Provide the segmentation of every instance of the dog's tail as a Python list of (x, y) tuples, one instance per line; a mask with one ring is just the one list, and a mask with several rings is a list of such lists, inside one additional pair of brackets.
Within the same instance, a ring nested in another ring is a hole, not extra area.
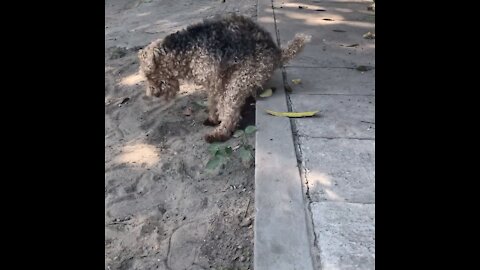
[(294, 39), (289, 42), (286, 48), (282, 48), (282, 53), (281, 60), (282, 64), (285, 64), (292, 59), (299, 53), (303, 50), (305, 44), (311, 41), (311, 35), (307, 35), (302, 33), (297, 33), (294, 38)]

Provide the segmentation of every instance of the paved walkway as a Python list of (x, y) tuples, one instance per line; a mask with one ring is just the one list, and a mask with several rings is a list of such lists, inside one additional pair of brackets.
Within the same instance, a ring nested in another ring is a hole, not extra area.
[[(300, 55), (275, 75), (269, 84), (277, 89), (273, 96), (257, 102), (256, 174), (255, 201), (256, 209), (255, 232), (255, 269), (320, 269), (324, 270), (363, 269), (375, 269), (375, 40), (362, 37), (367, 32), (375, 32), (374, 12), (366, 9), (373, 1), (357, 0), (304, 0), (300, 1), (258, 0), (258, 21), (275, 36), (282, 47), (298, 32), (304, 32), (312, 35), (312, 41)], [(321, 110), (318, 117), (292, 120), (266, 115), (264, 108), (279, 111), (306, 111)], [(287, 82), (293, 91), (289, 94), (284, 91)], [(297, 85), (291, 83), (291, 79), (301, 79), (302, 83)]]

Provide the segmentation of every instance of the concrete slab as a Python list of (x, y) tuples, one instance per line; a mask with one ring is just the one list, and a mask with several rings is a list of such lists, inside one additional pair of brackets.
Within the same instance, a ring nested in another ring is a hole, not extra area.
[(375, 203), (375, 140), (329, 139), (322, 139), (303, 137), (299, 137), (299, 143), (301, 147), (302, 157), (306, 171), (306, 179), (308, 183), (310, 198), (313, 202), (324, 201), (348, 202), (357, 203)]
[(358, 204), (344, 203), (322, 202), (311, 204), (311, 208), (317, 237), (317, 241), (320, 246), (320, 261), (322, 270), (375, 270), (375, 204)]
[[(355, 96), (333, 95), (309, 95), (297, 94), (290, 96), (292, 104), (293, 111), (311, 111), (320, 110), (318, 116), (306, 118), (300, 118), (295, 120), (299, 135), (304, 136), (326, 138), (355, 138), (360, 139), (371, 138), (375, 138), (375, 96)], [(308, 82), (308, 77), (303, 80)]]
[(281, 110), (287, 110), (281, 72), (279, 70), (267, 85), (269, 87), (276, 87), (277, 91), (270, 98), (257, 100), (256, 123), (258, 129), (256, 133), (255, 170), (255, 212), (254, 235), (254, 269), (259, 270), (270, 269), (274, 270), (307, 269), (313, 269), (310, 248), (311, 242), (308, 236), (306, 220), (305, 204), (300, 176), (297, 164), (290, 122), (288, 118), (269, 116), (262, 110), (266, 108)]
[[(338, 68), (286, 68), (287, 80), (293, 91), (291, 95), (303, 94), (320, 95), (333, 95), (337, 94), (344, 95), (375, 95), (375, 69), (367, 72), (361, 72), (354, 69)], [(291, 83), (291, 79), (301, 79), (303, 83), (296, 85)]]
[(314, 2), (310, 0), (275, 0), (274, 5), (276, 13), (281, 14), (285, 14), (288, 18), (297, 19), (303, 19), (308, 24), (317, 20), (321, 20), (325, 18), (331, 19), (330, 22), (343, 21), (374, 22), (375, 16), (375, 12), (368, 10), (368, 7), (374, 2), (324, 2)]
[[(370, 44), (360, 38), (361, 37), (346, 39), (344, 40), (352, 40), (344, 42), (332, 40), (327, 40), (324, 36), (316, 34), (312, 34), (312, 42), (307, 45), (302, 53), (288, 63), (286, 66), (303, 67), (342, 67), (355, 68), (359, 66), (364, 66), (375, 67), (375, 48), (374, 44)], [(281, 41), (282, 46), (291, 40), (295, 34), (301, 32), (306, 33), (310, 33), (310, 31), (299, 31), (294, 28), (290, 31), (284, 30), (287, 27), (282, 27), (280, 31)], [(358, 47), (351, 48), (346, 46), (354, 45), (352, 44), (359, 44)], [(362, 31), (362, 36), (365, 32), (367, 31)]]
[[(370, 66), (375, 67), (375, 40), (364, 39), (363, 35), (369, 31), (374, 32), (375, 28), (373, 13), (366, 10), (368, 4), (364, 3), (353, 3), (338, 5), (340, 4), (330, 4), (314, 5), (310, 8), (298, 9), (299, 5), (309, 5), (310, 1), (286, 1), (282, 5), (280, 1), (276, 1), (276, 5), (285, 7), (275, 9), (275, 16), (282, 46), (284, 46), (296, 33), (301, 32), (307, 33), (312, 35), (312, 42), (305, 48), (304, 52), (290, 62), (287, 66), (344, 67), (356, 67), (360, 65)], [(327, 10), (323, 12), (314, 11), (316, 7)]]

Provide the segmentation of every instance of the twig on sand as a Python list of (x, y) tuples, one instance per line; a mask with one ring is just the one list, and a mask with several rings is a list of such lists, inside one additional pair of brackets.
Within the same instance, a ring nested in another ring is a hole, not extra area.
[(248, 211), (251, 199), (250, 196), (248, 202), (247, 207), (244, 214), (244, 218), (246, 218)]

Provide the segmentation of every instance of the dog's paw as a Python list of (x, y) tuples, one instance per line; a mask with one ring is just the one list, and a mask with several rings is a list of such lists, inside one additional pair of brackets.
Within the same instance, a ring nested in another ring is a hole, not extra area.
[(227, 141), (230, 137), (230, 136), (224, 134), (212, 133), (214, 134), (209, 134), (205, 135), (205, 139), (208, 143), (219, 142), (223, 142)]
[(221, 123), (219, 122), (221, 121), (213, 121), (208, 118), (203, 122), (203, 125), (208, 126), (216, 126)]

